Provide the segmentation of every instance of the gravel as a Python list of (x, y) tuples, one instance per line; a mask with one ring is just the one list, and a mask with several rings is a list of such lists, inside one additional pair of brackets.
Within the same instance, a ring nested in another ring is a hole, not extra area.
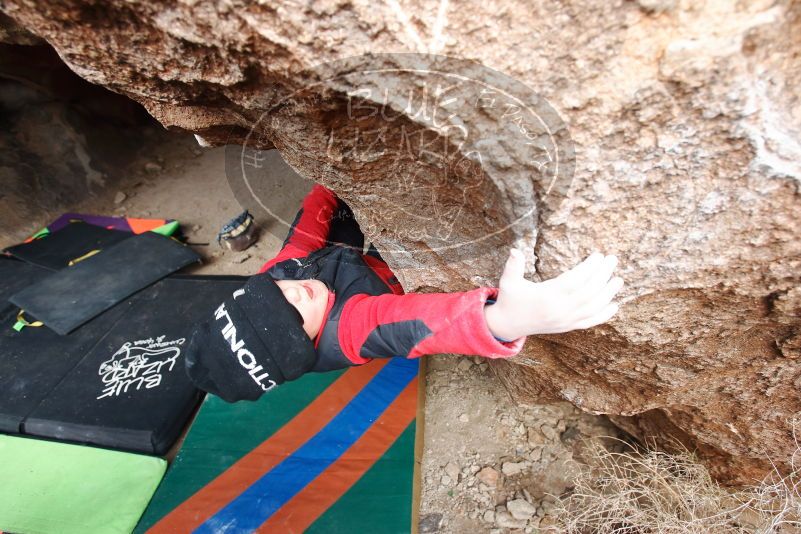
[(571, 481), (586, 441), (619, 434), (605, 418), (582, 413), (569, 403), (514, 405), (484, 359), (453, 356), (427, 357), (425, 446), (422, 464), (421, 532), (488, 534), (507, 534), (539, 531), (553, 524), (551, 515), (557, 498), (572, 488)]

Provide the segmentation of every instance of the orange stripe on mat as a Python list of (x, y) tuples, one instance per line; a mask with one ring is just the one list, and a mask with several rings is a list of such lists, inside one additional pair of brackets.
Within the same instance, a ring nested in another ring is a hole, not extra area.
[(126, 218), (126, 221), (134, 234), (140, 234), (154, 229), (164, 225), (166, 221), (162, 219), (153, 219), (131, 218)]
[(417, 380), (413, 380), (364, 434), (361, 438), (315, 479), (291, 499), (256, 530), (261, 533), (275, 533), (298, 534), (303, 532), (358, 481), (390, 447), (416, 416), (417, 388)]
[(323, 428), (378, 373), (388, 360), (376, 360), (369, 364), (350, 368), (305, 408), (270, 437), (165, 516), (147, 532), (154, 533), (191, 532), (211, 517), (254, 483), (267, 472), (290, 455)]

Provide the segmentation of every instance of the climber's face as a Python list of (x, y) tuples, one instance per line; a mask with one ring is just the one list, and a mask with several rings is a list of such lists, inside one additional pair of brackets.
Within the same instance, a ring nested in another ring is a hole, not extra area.
[(316, 338), (322, 326), (328, 302), (329, 292), (326, 284), (318, 280), (309, 279), (307, 280), (277, 280), (276, 283), (283, 293), (287, 301), (295, 307), (303, 318), (303, 328), (312, 340)]

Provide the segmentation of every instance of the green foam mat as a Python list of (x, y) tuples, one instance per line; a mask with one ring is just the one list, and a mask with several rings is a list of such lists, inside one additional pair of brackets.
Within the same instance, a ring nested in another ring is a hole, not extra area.
[(79, 534), (130, 533), (140, 518), (165, 472), (167, 463), (159, 458), (82, 446), (0, 435), (0, 513), (0, 530), (20, 534)]

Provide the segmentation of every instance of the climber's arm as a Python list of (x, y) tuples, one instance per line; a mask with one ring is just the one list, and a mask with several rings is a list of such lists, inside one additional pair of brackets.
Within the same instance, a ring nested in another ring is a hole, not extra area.
[(369, 296), (359, 295), (351, 298), (343, 309), (338, 336), (340, 345), (346, 356), (355, 363), (364, 363), (375, 357), (401, 357), (414, 358), (426, 354), (451, 353), (478, 355), (490, 358), (505, 358), (518, 354), (524, 342), (524, 337), (507, 342), (502, 342), (493, 337), (486, 324), (483, 310), (487, 300), (497, 297), (497, 288), (480, 288), (468, 292)]
[(375, 357), (417, 357), (425, 354), (448, 353), (471, 354), (494, 358), (503, 358), (515, 355), (520, 351), (527, 335), (565, 332), (571, 330), (588, 328), (609, 320), (619, 308), (612, 300), (623, 285), (622, 278), (611, 277), (617, 262), (616, 257), (594, 254), (577, 266), (554, 279), (537, 284), (524, 279), (525, 264), (521, 253), (513, 249), (500, 280), (500, 288), (480, 288), (468, 292), (370, 296), (364, 295), (353, 297), (343, 309), (338, 336), (343, 352), (353, 363), (364, 363)]

